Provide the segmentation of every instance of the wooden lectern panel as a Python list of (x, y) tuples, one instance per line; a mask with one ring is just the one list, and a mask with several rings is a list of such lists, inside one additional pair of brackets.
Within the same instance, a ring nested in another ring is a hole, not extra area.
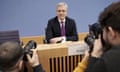
[(43, 67), (45, 71), (46, 72), (73, 72), (74, 69), (77, 65), (79, 61), (80, 63), (80, 61), (82, 57), (81, 55), (68, 55), (68, 45), (76, 44), (74, 43), (70, 42), (72, 43), (62, 44), (50, 44), (38, 45), (38, 47), (37, 48), (40, 62)]

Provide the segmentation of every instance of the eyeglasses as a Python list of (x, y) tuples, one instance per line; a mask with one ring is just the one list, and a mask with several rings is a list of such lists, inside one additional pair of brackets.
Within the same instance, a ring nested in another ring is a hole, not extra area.
[(57, 12), (66, 12), (66, 10), (57, 10)]

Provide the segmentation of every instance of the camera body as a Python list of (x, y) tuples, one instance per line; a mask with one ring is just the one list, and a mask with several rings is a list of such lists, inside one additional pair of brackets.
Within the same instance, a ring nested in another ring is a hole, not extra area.
[(89, 33), (84, 39), (85, 42), (89, 45), (90, 49), (90, 51), (92, 51), (95, 38), (96, 39), (98, 39), (99, 35), (102, 34), (102, 30), (100, 24), (99, 23), (95, 23), (91, 25), (89, 25)]
[(37, 43), (35, 41), (31, 40), (24, 46), (24, 55), (23, 60), (26, 61), (27, 61), (27, 59), (26, 54), (30, 54), (32, 58), (32, 54), (33, 52), (29, 49), (35, 49), (37, 47)]

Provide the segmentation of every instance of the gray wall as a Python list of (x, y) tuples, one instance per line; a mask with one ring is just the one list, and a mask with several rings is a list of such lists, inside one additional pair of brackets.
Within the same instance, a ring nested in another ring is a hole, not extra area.
[(68, 16), (74, 18), (77, 24), (77, 31), (80, 32), (87, 32), (88, 30), (88, 24), (91, 24), (97, 21), (99, 14), (102, 10), (112, 2), (118, 0), (0, 0), (0, 31), (13, 30), (19, 30), (20, 36), (29, 36), (44, 35), (44, 30), (47, 25), (48, 18), (49, 19), (55, 16), (56, 16), (56, 4), (59, 2), (63, 1), (67, 3), (69, 7), (68, 8)]

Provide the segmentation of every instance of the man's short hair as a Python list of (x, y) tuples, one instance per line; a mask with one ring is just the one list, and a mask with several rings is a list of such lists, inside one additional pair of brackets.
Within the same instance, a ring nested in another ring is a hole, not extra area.
[(104, 11), (100, 14), (99, 19), (100, 25), (101, 23), (102, 28), (108, 28), (109, 26), (113, 28), (115, 30), (120, 33), (120, 0), (119, 2), (115, 2), (111, 4), (107, 7), (104, 9)]
[(0, 70), (3, 70), (3, 72), (6, 68), (6, 70), (11, 68), (12, 67), (16, 65), (19, 60), (23, 55), (23, 50), (19, 43), (17, 42), (10, 41), (8, 42), (2, 43), (0, 46)]
[(61, 6), (65, 6), (67, 9), (68, 7), (67, 3), (63, 2), (61, 2), (57, 4), (57, 7)]

